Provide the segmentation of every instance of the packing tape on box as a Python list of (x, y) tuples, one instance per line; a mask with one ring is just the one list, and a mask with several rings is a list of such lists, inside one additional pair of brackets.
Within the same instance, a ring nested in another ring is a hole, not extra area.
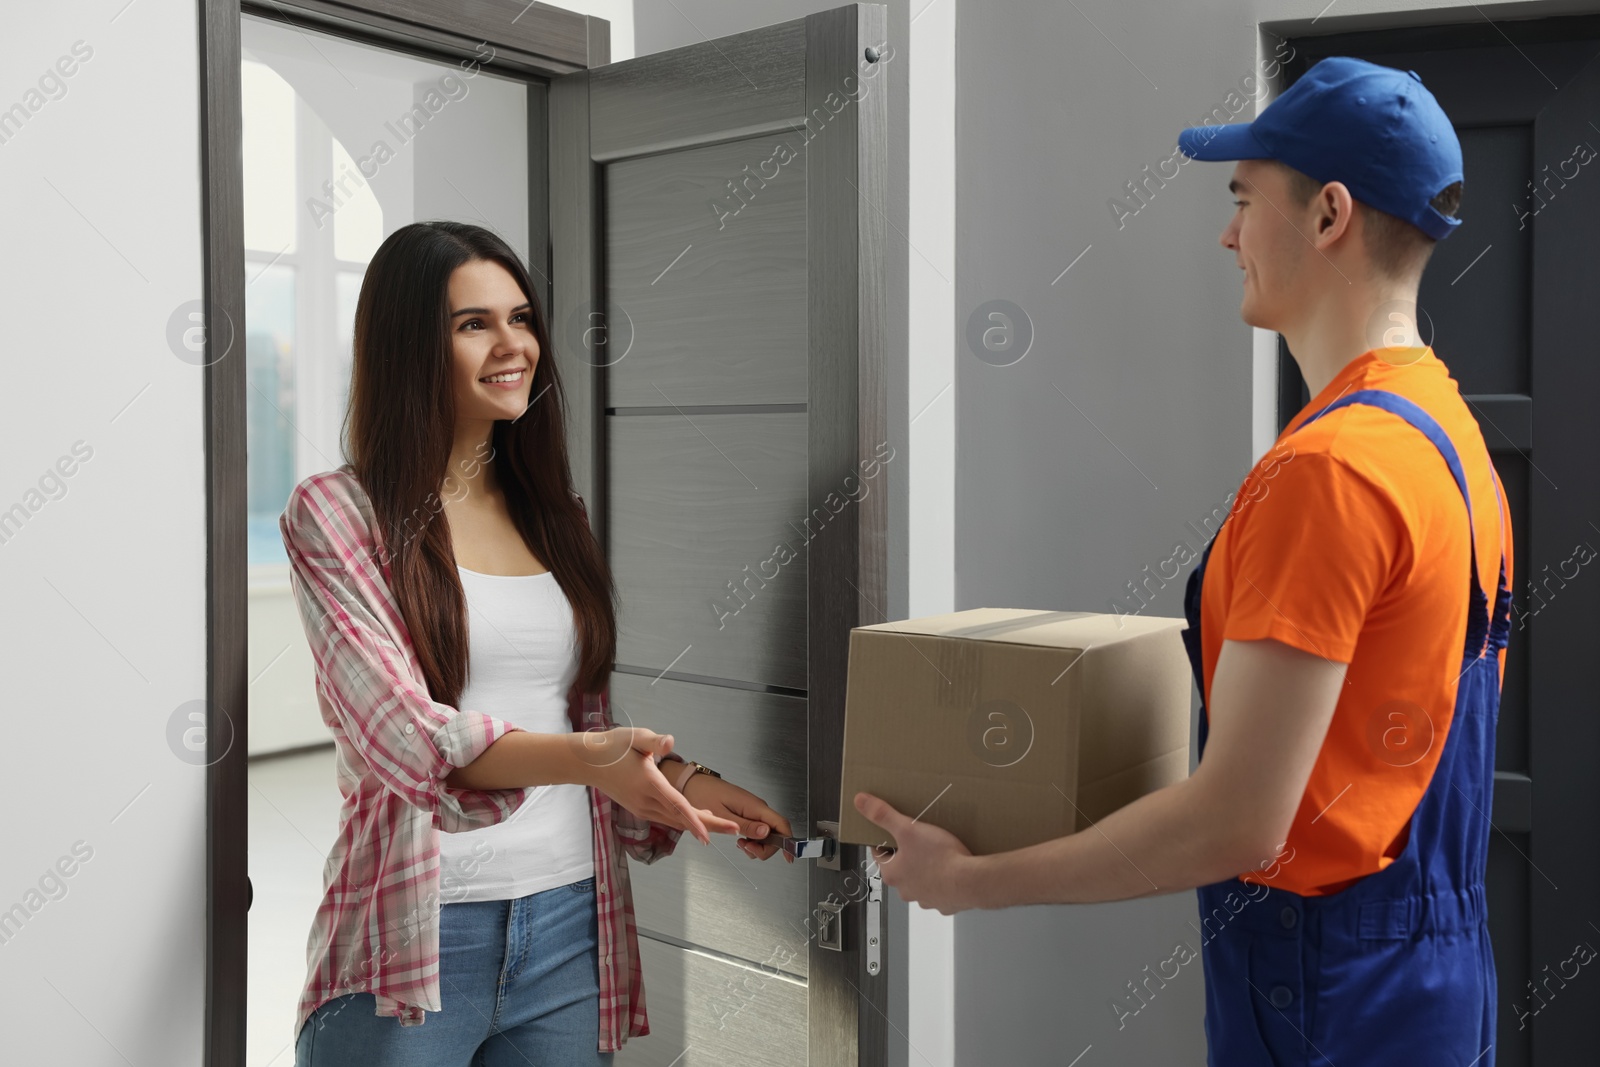
[(981, 650), (975, 642), (928, 636), (912, 637), (917, 648), (927, 654), (938, 672), (931, 676), (934, 693), (933, 706), (968, 710), (976, 704), (980, 687), (980, 674)]

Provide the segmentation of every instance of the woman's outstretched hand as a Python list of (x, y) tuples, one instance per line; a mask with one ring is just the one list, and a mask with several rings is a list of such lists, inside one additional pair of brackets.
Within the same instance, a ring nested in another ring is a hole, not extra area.
[[(737, 846), (748, 855), (765, 861), (780, 849), (779, 836), (792, 836), (792, 829), (788, 820), (768, 806), (765, 801), (737, 785), (711, 775), (696, 773), (684, 784), (684, 792), (703, 815), (735, 822), (741, 835)], [(791, 864), (794, 858), (785, 852), (785, 860)]]
[(638, 727), (616, 727), (608, 730), (588, 730), (578, 735), (580, 757), (590, 769), (591, 783), (627, 810), (642, 818), (692, 833), (703, 844), (709, 844), (709, 832), (738, 833), (741, 829), (738, 823), (710, 812), (699, 812), (686, 796), (677, 790), (656, 765), (656, 757), (672, 751), (673, 737)]

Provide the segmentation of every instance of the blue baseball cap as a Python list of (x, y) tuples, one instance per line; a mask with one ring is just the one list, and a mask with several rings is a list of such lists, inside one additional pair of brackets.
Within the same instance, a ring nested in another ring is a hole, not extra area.
[(1321, 182), (1341, 181), (1355, 199), (1411, 223), (1436, 240), (1449, 235), (1462, 220), (1442, 214), (1429, 203), (1445, 187), (1464, 178), (1460, 143), (1446, 114), (1415, 72), (1403, 71), (1348, 57), (1328, 57), (1318, 62), (1272, 102), (1252, 122), (1190, 127), (1180, 133), (1177, 146), (1186, 156), (1201, 160), (1275, 159)]

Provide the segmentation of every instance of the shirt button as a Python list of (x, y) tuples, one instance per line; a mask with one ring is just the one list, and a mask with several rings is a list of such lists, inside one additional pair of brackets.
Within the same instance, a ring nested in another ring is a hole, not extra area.
[(598, 885), (599, 892), (603, 894), (607, 891), (606, 888), (606, 883), (602, 880)]
[(1277, 1009), (1281, 1010), (1289, 1006), (1293, 999), (1293, 993), (1287, 986), (1279, 985), (1270, 990), (1269, 998), (1272, 1005)]
[(1295, 907), (1286, 905), (1282, 910), (1280, 914), (1280, 921), (1282, 926), (1287, 929), (1291, 929), (1296, 925), (1298, 917)]
[(415, 727), (414, 723), (407, 723), (404, 728), (404, 732), (409, 735), (415, 733)]

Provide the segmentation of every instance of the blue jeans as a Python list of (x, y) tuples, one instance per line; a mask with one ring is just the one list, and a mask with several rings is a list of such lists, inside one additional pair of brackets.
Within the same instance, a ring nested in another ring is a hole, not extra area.
[(440, 1012), (427, 1012), (423, 1026), (402, 1027), (398, 1019), (375, 1015), (375, 996), (369, 992), (346, 994), (324, 1003), (309, 1017), (298, 1037), (294, 1067), (608, 1067), (615, 1054), (598, 1052), (599, 1020), (597, 917), (593, 878), (511, 900), (458, 902), (440, 905)]

